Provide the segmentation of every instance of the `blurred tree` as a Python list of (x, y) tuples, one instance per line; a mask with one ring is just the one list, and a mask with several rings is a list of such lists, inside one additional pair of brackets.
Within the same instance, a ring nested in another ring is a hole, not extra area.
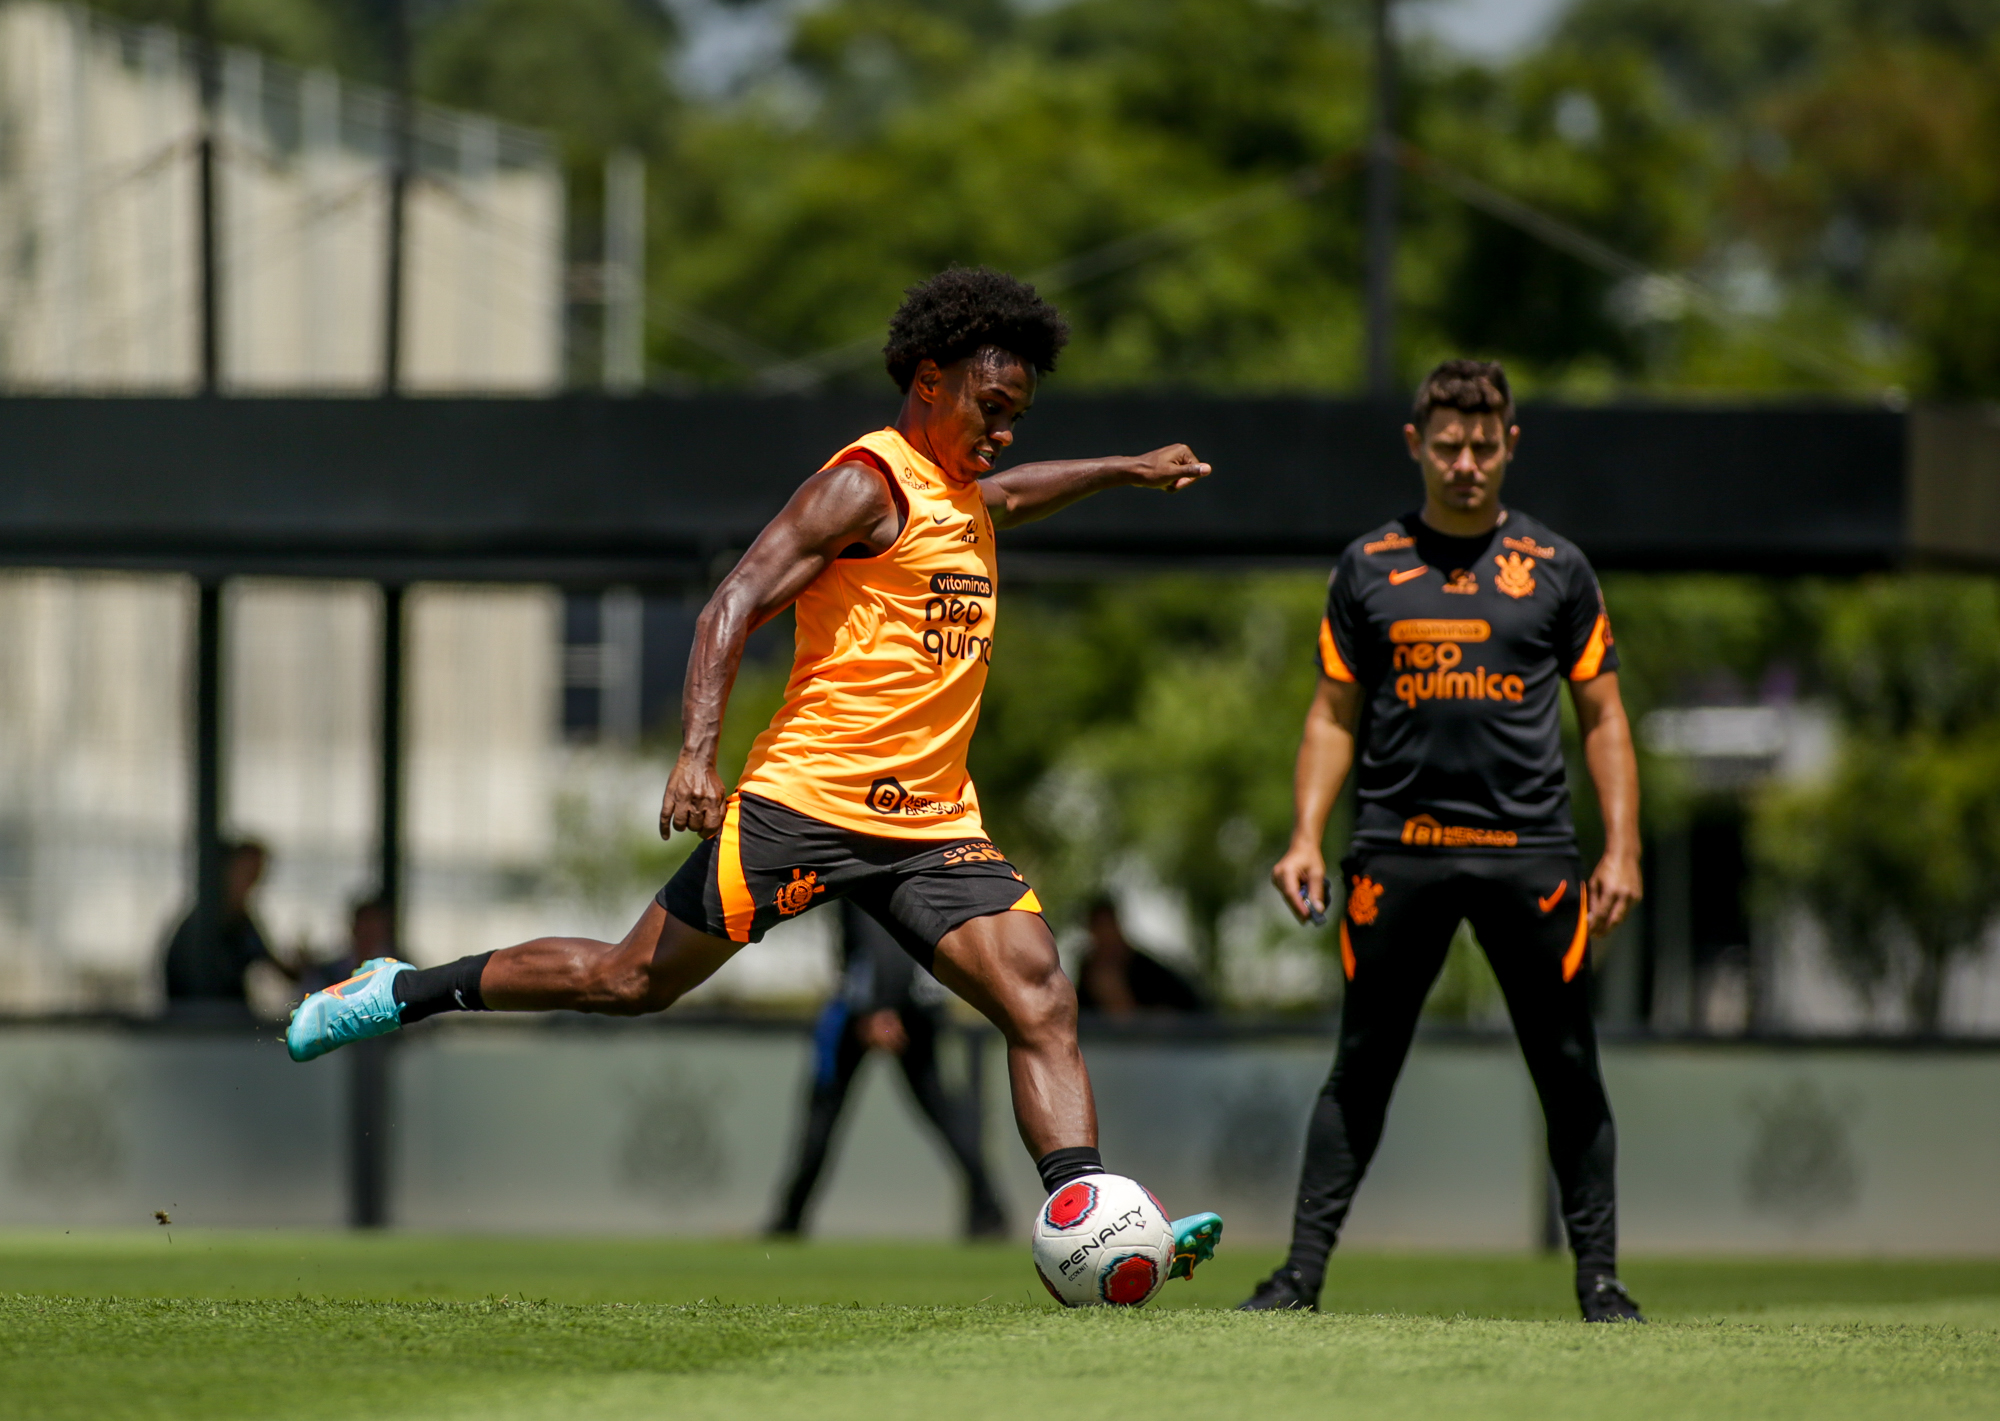
[(1978, 948), (1984, 930), (2000, 913), (2000, 721), (2000, 652), (1991, 630), (2000, 623), (2000, 581), (1963, 577), (1886, 577), (1823, 591), (1821, 660), (1826, 682), (1844, 712), (1846, 732), (1836, 769), (1824, 784), (1774, 791), (1758, 804), (1753, 842), (1770, 909), (1803, 904), (1825, 925), (1838, 962), (1864, 987), (1899, 981), (1913, 1022), (1934, 1032), (1941, 1025), (1943, 975), (1954, 955)]
[(675, 104), (664, 69), (675, 31), (665, 9), (633, 0), (468, 0), (424, 28), (417, 65), (418, 85), (426, 97), (554, 133), (574, 176), (594, 174), (606, 154), (616, 148), (659, 151)]
[[(1251, 0), (1082, 0), (1037, 14), (1009, 4), (918, 5), (911, 0), (844, 0), (808, 12), (793, 50), (794, 87), (692, 124), (675, 158), (675, 224), (655, 244), (662, 291), (776, 351), (798, 355), (874, 336), (906, 285), (950, 263), (987, 263), (1026, 274), (1272, 185), (1273, 201), (1203, 227), (1196, 241), (1164, 240), (1155, 259), (1125, 261), (1059, 293), (1078, 336), (1064, 365), (1064, 384), (1196, 383), (1217, 389), (1333, 387), (1350, 380), (1355, 362), (1355, 234), (1344, 187), (1299, 204), (1274, 186), (1304, 163), (1350, 154), (1360, 134), (1363, 65), (1356, 31), (1323, 6)], [(658, 357), (708, 379), (747, 375), (666, 333)], [(858, 378), (880, 379), (866, 359)]]
[(1029, 590), (1012, 594), (971, 759), (989, 829), (1022, 866), (1058, 921), (1074, 912), (1136, 853), (1163, 884), (1183, 898), (1203, 961), (1213, 970), (1218, 921), (1228, 907), (1255, 891), (1290, 833), (1292, 761), (1314, 681), (1315, 629), (1324, 597), (1324, 579), (1311, 573), (1229, 579), (1163, 575), (1079, 588)]
[[(210, 0), (213, 27), (219, 43), (253, 49), (301, 67), (328, 67), (357, 77), (378, 78), (381, 71), (378, 41), (369, 18), (353, 0)], [(192, 34), (194, 18), (193, 0), (92, 0), (91, 7), (136, 24), (158, 25)]]
[[(1672, 271), (1700, 261), (1712, 225), (1719, 168), (1713, 133), (1677, 107), (1657, 67), (1634, 45), (1615, 44), (1547, 48), (1499, 74), (1466, 67), (1421, 75), (1410, 129), (1415, 142), (1462, 169), (1638, 260)], [(1527, 388), (1641, 380), (1662, 357), (1629, 286), (1518, 228), (1466, 207), (1454, 196), (1418, 185), (1410, 198), (1419, 221), (1409, 237), (1419, 280), (1405, 285), (1405, 303), (1430, 347), (1418, 364), (1471, 350), (1505, 355)]]

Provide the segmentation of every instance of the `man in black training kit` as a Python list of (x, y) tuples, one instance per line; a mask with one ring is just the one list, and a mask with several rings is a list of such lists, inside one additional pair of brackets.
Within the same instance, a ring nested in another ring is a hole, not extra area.
[(965, 1235), (976, 1240), (1007, 1237), (1006, 1218), (983, 1160), (976, 1105), (947, 1092), (939, 1071), (938, 1046), (947, 1024), (946, 991), (899, 946), (892, 934), (850, 898), (839, 904), (843, 958), (840, 986), (815, 1025), (812, 1077), (797, 1160), (767, 1234), (794, 1238), (804, 1232), (805, 1218), (855, 1076), (870, 1050), (882, 1050), (897, 1058), (913, 1102), (928, 1119), (959, 1166), (966, 1183)]
[[(1454, 359), (1437, 367), (1421, 386), (1404, 439), (1425, 480), (1425, 506), (1349, 544), (1334, 570), (1319, 639), (1320, 676), (1297, 760), (1292, 844), (1272, 871), (1276, 888), (1300, 920), (1322, 915), (1329, 900), (1321, 844), (1331, 805), (1352, 770), (1358, 798), (1339, 933), (1346, 987), (1336, 1060), (1311, 1116), (1289, 1257), (1242, 1306), (1248, 1310), (1316, 1308), (1328, 1258), (1383, 1129), (1387, 1106), (1426, 998), (1461, 919), (1470, 920), (1500, 984), (1542, 1107), (1586, 1321), (1644, 1320), (1616, 1276), (1615, 1132), (1599, 1069), (1589, 998), (1588, 940), (1617, 926), (1640, 896), (1637, 768), (1618, 688), (1610, 625), (1592, 569), (1577, 548), (1534, 519), (1500, 504), (1501, 487), (1519, 436), (1505, 372), (1495, 363)], [(1605, 827), (1605, 855), (1585, 879), (1568, 811), (1557, 687), (1568, 681)]]

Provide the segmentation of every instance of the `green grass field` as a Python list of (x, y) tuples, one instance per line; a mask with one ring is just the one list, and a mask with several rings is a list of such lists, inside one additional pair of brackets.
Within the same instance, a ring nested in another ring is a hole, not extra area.
[(921, 1247), (218, 1233), (160, 1229), (146, 1234), (0, 1236), (0, 1415), (9, 1418), (628, 1418), (851, 1417), (970, 1421), (987, 1417), (1346, 1418), (1864, 1418), (2000, 1417), (2000, 1262), (1633, 1261), (1625, 1276), (1656, 1321), (1647, 1327), (1586, 1328), (1573, 1319), (1562, 1259), (1348, 1256), (1337, 1261), (1323, 1315), (1245, 1316), (1227, 1310), (1273, 1260), (1270, 1249), (1234, 1248), (1144, 1312), (1061, 1312), (1040, 1293), (1021, 1247)]

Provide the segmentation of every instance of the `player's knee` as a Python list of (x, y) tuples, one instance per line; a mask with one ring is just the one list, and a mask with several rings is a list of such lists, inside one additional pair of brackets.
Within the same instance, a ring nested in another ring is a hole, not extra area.
[(587, 993), (595, 1011), (612, 1015), (639, 1015), (663, 1010), (672, 1000), (660, 1000), (660, 993), (650, 971), (648, 957), (626, 950), (622, 944), (618, 949), (602, 954), (591, 966)]
[(1007, 1012), (1009, 1034), (1025, 1042), (1041, 1042), (1053, 1039), (1075, 1037), (1077, 1017), (1077, 1000), (1074, 990), (1051, 951), (1047, 961), (1024, 964), (1011, 975), (1001, 1001)]

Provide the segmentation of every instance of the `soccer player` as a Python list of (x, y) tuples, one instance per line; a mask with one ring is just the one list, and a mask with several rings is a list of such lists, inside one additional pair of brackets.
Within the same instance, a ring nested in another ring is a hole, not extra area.
[[(895, 424), (852, 441), (802, 484), (717, 589), (700, 616), (684, 692), (682, 748), (665, 790), (659, 832), (695, 831), (703, 840), (620, 943), (549, 937), (429, 969), (377, 958), (352, 980), (308, 997), (295, 1012), (286, 1039), (298, 1061), (448, 1010), (565, 1010), (632, 1015), (663, 1010), (775, 924), (825, 902), (849, 897), (888, 928), (918, 963), (992, 1020), (1004, 1036), (1017, 1123), (1049, 1192), (1101, 1168), (1093, 1094), (1076, 1038), (1076, 1000), (1034, 892), (985, 834), (965, 760), (994, 646), (997, 610), (996, 530), (1039, 519), (1096, 492), (1122, 485), (1179, 492), (1211, 473), (1183, 444), (1136, 456), (1026, 465), (992, 474), (1069, 335), (1061, 316), (1027, 286), (997, 271), (951, 269), (911, 289), (891, 323), (885, 364), (905, 397)], [(734, 793), (724, 787), (715, 764), (723, 714), (749, 632), (791, 606), (797, 652), (783, 707), (755, 743)], [(1177, 1277), (1211, 1254), (1222, 1220), (1209, 1213), (1177, 1221)]]
[[(1469, 919), (1496, 974), (1543, 1109), (1585, 1319), (1643, 1321), (1616, 1275), (1614, 1124), (1601, 1080), (1589, 1001), (1588, 938), (1614, 929), (1640, 897), (1637, 766), (1619, 693), (1610, 625), (1593, 571), (1578, 548), (1499, 498), (1518, 435), (1507, 378), (1499, 364), (1456, 359), (1438, 366), (1421, 385), (1404, 439), (1424, 478), (1424, 506), (1350, 543), (1335, 567), (1319, 637), (1320, 676), (1297, 760), (1292, 844), (1273, 869), (1274, 886), (1300, 920), (1321, 916), (1329, 900), (1321, 842), (1334, 797), (1353, 772), (1358, 802), (1338, 934), (1346, 983), (1336, 1061), (1311, 1115), (1289, 1258), (1241, 1305), (1247, 1310), (1316, 1308), (1328, 1257), (1383, 1130), (1386, 1110), (1425, 1000), (1460, 921)], [(1568, 682), (1605, 827), (1605, 854), (1586, 879), (1571, 826), (1560, 735), (1559, 685)]]

